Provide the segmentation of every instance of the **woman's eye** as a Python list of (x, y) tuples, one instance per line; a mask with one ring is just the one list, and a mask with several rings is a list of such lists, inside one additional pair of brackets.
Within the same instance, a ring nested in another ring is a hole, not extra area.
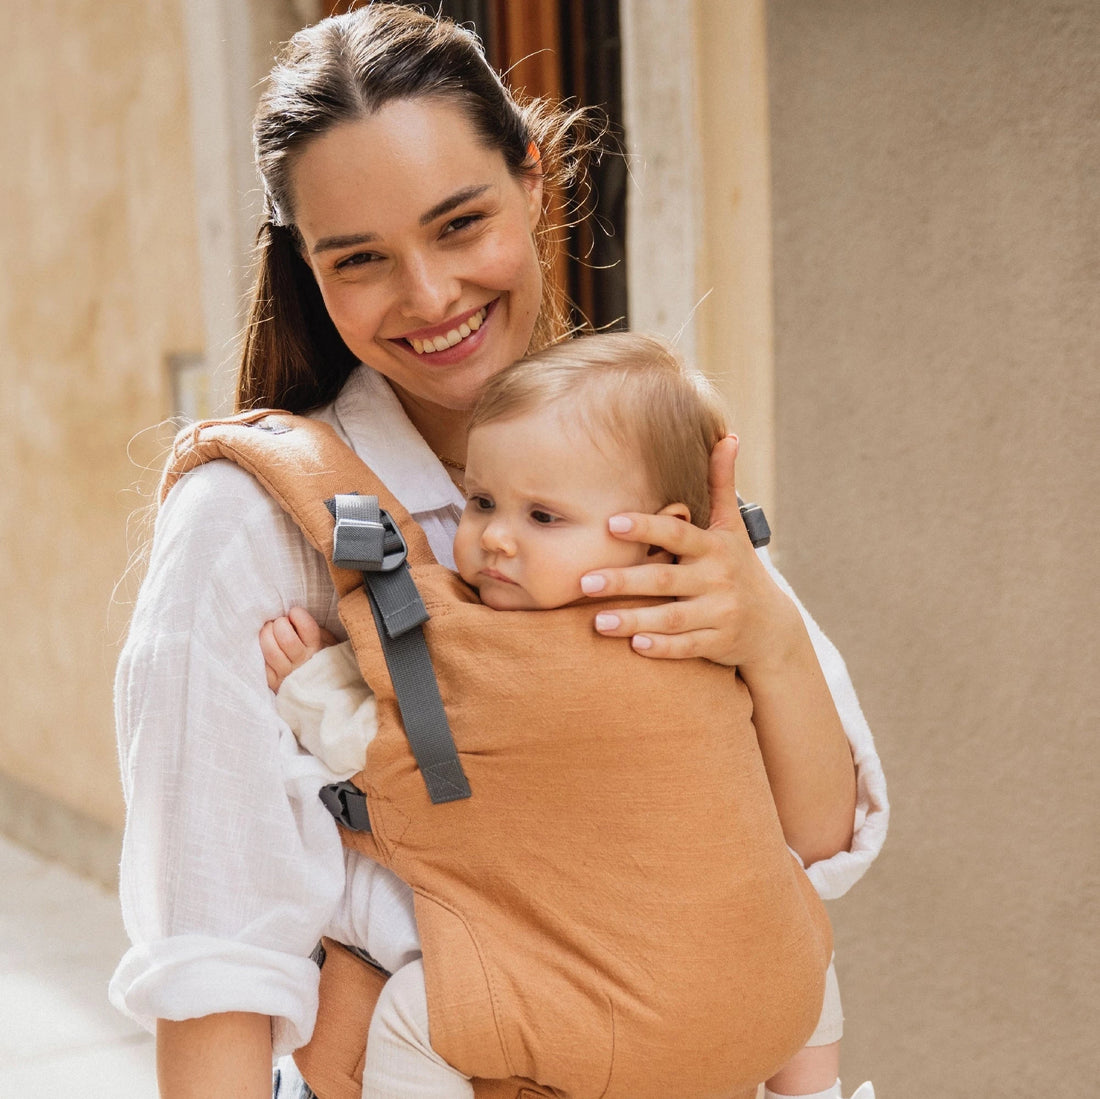
[(483, 215), (479, 214), (470, 214), (457, 217), (448, 222), (444, 229), (444, 235), (448, 235), (455, 232), (459, 232), (483, 220)]
[(353, 268), (366, 266), (378, 262), (381, 258), (377, 253), (357, 253), (343, 258), (336, 262), (335, 266), (336, 270), (347, 270)]
[(539, 509), (534, 509), (530, 512), (530, 516), (535, 523), (547, 525), (556, 522), (556, 517), (550, 513)]

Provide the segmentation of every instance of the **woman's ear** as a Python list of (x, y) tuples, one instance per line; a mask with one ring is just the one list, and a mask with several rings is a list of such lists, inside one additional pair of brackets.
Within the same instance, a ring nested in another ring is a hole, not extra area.
[[(662, 515), (669, 515), (687, 522), (691, 522), (690, 510), (685, 504), (679, 502), (666, 505), (655, 514)], [(650, 546), (647, 552), (647, 561), (671, 562), (675, 560), (674, 556), (659, 546)]]

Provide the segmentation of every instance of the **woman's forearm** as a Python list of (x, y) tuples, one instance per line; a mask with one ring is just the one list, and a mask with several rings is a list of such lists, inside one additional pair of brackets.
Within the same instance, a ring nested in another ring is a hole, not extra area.
[(156, 1040), (158, 1085), (161, 1099), (208, 1099), (212, 1095), (230, 1099), (270, 1099), (272, 1087), (272, 1049), (270, 1016), (240, 1012), (231, 1012), (180, 1021), (158, 1020)]
[(856, 799), (855, 769), (848, 741), (809, 637), (799, 617), (797, 628), (792, 628), (792, 644), (784, 660), (768, 667), (743, 666), (740, 670), (753, 698), (753, 719), (772, 791), (787, 842), (807, 866), (851, 847)]

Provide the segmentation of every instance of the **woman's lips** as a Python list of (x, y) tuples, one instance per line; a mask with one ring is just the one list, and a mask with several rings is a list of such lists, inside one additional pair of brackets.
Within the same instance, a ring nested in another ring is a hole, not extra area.
[(484, 341), (499, 298), (439, 325), (410, 332), (390, 341), (400, 346), (418, 361), (428, 365), (445, 366), (460, 362), (479, 348)]
[(429, 355), (445, 351), (455, 346), (478, 330), (486, 318), (487, 312), (486, 307), (481, 307), (460, 321), (452, 323), (434, 334), (408, 335), (404, 337), (418, 355)]

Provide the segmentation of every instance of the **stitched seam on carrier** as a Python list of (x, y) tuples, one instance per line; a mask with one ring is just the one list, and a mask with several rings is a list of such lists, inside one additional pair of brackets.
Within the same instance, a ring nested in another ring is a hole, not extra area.
[(604, 1086), (600, 1094), (600, 1099), (607, 1095), (610, 1088), (614, 1072), (615, 1056), (616, 1020), (614, 1004), (610, 996), (608, 996), (609, 1019), (611, 1035), (609, 1060), (607, 1078)]
[(485, 962), (485, 955), (481, 945), (472, 930), (465, 916), (452, 905), (425, 888), (413, 886), (414, 892), (426, 898), (457, 918), (465, 929), (475, 949), (489, 993), (492, 1006), (494, 1027), (506, 1066), (511, 1076), (519, 1075), (511, 1060), (509, 1052), (501, 1026), (501, 1006), (499, 996)]

